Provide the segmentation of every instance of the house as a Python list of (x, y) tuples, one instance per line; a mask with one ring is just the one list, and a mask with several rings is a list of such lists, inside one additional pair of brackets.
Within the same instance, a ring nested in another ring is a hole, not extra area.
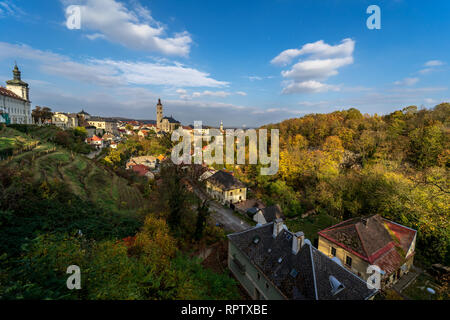
[(102, 138), (105, 141), (113, 141), (115, 137), (115, 136), (110, 133), (105, 133)]
[(110, 148), (115, 149), (117, 149), (118, 143), (114, 142), (111, 142), (110, 144)]
[(126, 165), (126, 170), (130, 169), (136, 165), (143, 165), (150, 169), (155, 169), (157, 164), (157, 158), (153, 156), (142, 156), (140, 157), (134, 157), (129, 160)]
[(91, 118), (87, 119), (87, 123), (91, 126), (95, 126), (97, 129), (101, 129), (108, 133), (117, 134), (118, 132), (118, 128), (116, 120), (97, 117), (89, 117)]
[(259, 209), (260, 208), (258, 208), (253, 216), (253, 220), (259, 224), (266, 224), (274, 221), (278, 219), (285, 219), (284, 215), (283, 215), (281, 207), (277, 204), (272, 206)]
[(52, 117), (52, 124), (60, 128), (65, 129), (74, 128), (78, 127), (78, 118), (76, 114), (72, 114), (59, 112), (55, 112)]
[(95, 135), (91, 138), (87, 138), (86, 141), (89, 144), (96, 147), (98, 149), (103, 148), (103, 139)]
[(149, 179), (153, 180), (155, 177), (153, 173), (151, 172), (150, 172), (149, 168), (141, 164), (139, 164), (132, 167), (131, 170), (136, 173), (140, 176), (146, 177)]
[(225, 205), (229, 205), (241, 202), (246, 200), (247, 187), (243, 183), (237, 179), (231, 174), (222, 170), (220, 170), (207, 179), (206, 180), (206, 189), (208, 194), (212, 197), (220, 202)]
[(309, 240), (305, 238), (303, 232), (292, 233), (284, 225), (282, 219), (278, 219), (273, 222), (229, 235), (228, 260), (228, 266), (232, 273), (253, 299), (258, 300), (363, 300), (372, 299), (378, 291), (374, 289), (369, 289), (366, 282), (348, 270), (336, 261), (331, 259), (317, 249), (312, 246)]
[(142, 129), (140, 131), (139, 129), (138, 135), (139, 137), (143, 137), (144, 138), (148, 136), (150, 132), (150, 130)]
[(248, 199), (246, 200), (241, 202), (235, 205), (235, 210), (243, 214), (250, 214), (249, 211), (252, 212), (251, 217), (259, 211), (257, 210), (264, 208), (265, 204), (261, 201), (257, 199)]
[(413, 264), (413, 259), (415, 251), (416, 231), (409, 228), (383, 218), (379, 215), (373, 215), (348, 220), (323, 230), (318, 233), (319, 237), (319, 250), (330, 257), (337, 257), (344, 265), (348, 269), (364, 279), (366, 279), (371, 275), (366, 272), (369, 265), (377, 265), (382, 271), (381, 287), (389, 286), (397, 281), (403, 275), (408, 272)]

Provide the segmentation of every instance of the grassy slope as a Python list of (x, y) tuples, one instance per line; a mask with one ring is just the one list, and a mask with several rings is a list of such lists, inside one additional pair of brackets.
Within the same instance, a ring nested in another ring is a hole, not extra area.
[(25, 134), (22, 133), (10, 128), (4, 128), (0, 133), (0, 150), (10, 148), (14, 148), (14, 149), (28, 146), (34, 144), (37, 140), (31, 138)]
[[(46, 179), (58, 179), (62, 180), (70, 187), (72, 191), (83, 199), (90, 200), (106, 210), (111, 210), (124, 213), (135, 212), (136, 210), (145, 206), (145, 202), (139, 190), (134, 186), (129, 185), (128, 181), (103, 168), (103, 167), (82, 155), (76, 154), (47, 142), (30, 151), (15, 156), (6, 165), (25, 170), (29, 170), (36, 181)], [(0, 141), (6, 141), (6, 139), (20, 140), (26, 143), (36, 141), (28, 136), (10, 128), (6, 128), (7, 131), (2, 131)]]

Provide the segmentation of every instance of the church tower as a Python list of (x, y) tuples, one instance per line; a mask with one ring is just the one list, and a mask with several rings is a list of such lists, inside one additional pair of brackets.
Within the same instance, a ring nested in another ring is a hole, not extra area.
[(29, 101), (29, 85), (21, 80), (21, 73), (17, 65), (18, 64), (16, 64), (13, 70), (13, 80), (6, 81), (7, 86), (6, 88), (16, 94), (23, 99), (27, 101)]
[(157, 117), (157, 128), (161, 130), (162, 129), (163, 111), (163, 106), (161, 102), (161, 99), (159, 99), (156, 107)]

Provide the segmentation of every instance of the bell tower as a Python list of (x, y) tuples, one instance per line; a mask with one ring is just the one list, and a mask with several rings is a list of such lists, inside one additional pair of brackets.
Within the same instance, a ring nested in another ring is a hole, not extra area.
[(29, 85), (21, 80), (21, 73), (16, 63), (15, 66), (13, 70), (13, 80), (6, 81), (7, 86), (5, 87), (9, 90), (13, 92), (23, 99), (27, 101), (29, 101)]
[(158, 99), (158, 103), (156, 107), (157, 119), (157, 127), (158, 129), (162, 129), (163, 110), (163, 106), (161, 102), (161, 99)]

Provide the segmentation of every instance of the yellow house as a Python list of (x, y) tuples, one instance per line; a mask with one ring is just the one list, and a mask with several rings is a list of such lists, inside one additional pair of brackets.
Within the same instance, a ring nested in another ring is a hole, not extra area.
[(381, 287), (388, 287), (399, 280), (404, 274), (408, 273), (413, 263), (413, 259), (415, 251), (416, 233), (417, 231), (385, 219), (378, 215), (351, 219), (323, 230), (318, 233), (319, 237), (318, 249), (327, 256), (333, 258), (337, 258), (346, 268), (365, 280), (373, 273), (368, 273), (367, 268), (371, 265), (377, 265), (381, 270), (382, 275), (381, 282)]
[(220, 202), (225, 205), (229, 205), (241, 202), (246, 200), (247, 188), (242, 182), (237, 179), (231, 174), (227, 172), (220, 170), (207, 179), (206, 180), (206, 188), (209, 195)]

